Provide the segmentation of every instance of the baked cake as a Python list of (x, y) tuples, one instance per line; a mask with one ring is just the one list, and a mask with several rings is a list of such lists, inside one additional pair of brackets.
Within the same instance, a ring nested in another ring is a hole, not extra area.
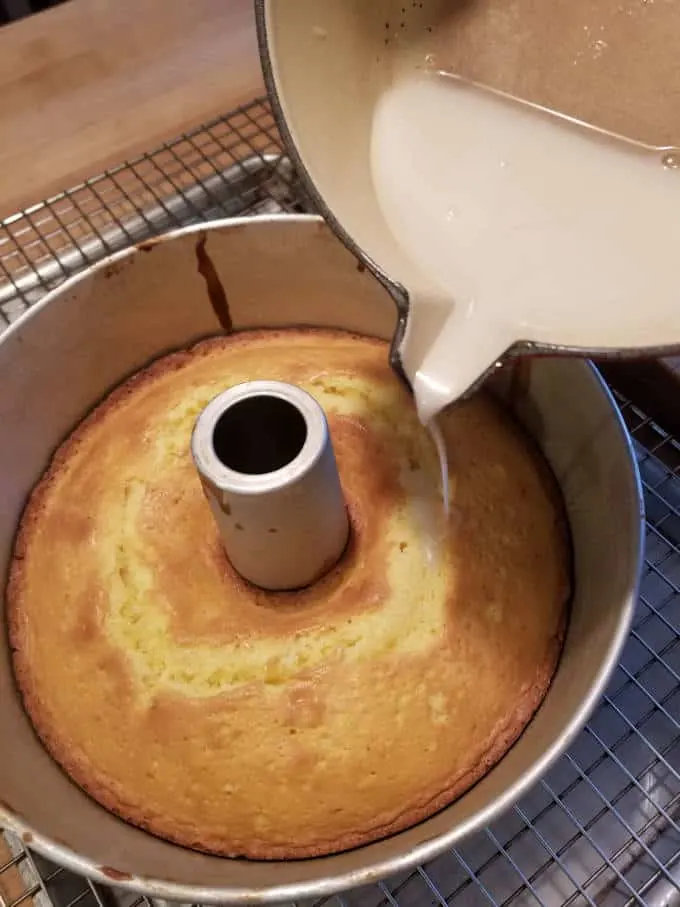
[[(67, 773), (98, 802), (132, 823), (184, 846), (224, 855), (267, 859), (307, 857), (345, 850), (411, 826), (457, 798), (502, 757), (533, 715), (548, 688), (560, 654), (569, 592), (569, 547), (555, 482), (532, 445), (498, 403), (482, 392), (452, 409), (441, 425), (450, 451), (450, 517), (443, 518), (437, 455), (406, 391), (389, 369), (386, 343), (341, 332), (297, 329), (245, 332), (211, 340), (159, 360), (113, 392), (64, 443), (32, 495), (21, 524), (9, 584), (9, 620), (17, 681), (38, 735)], [(230, 568), (190, 454), (190, 438), (197, 415), (212, 398), (231, 384), (266, 378), (291, 382), (311, 392), (326, 412), (351, 521), (351, 543), (338, 564), (321, 580), (300, 592), (270, 593), (249, 585)]]

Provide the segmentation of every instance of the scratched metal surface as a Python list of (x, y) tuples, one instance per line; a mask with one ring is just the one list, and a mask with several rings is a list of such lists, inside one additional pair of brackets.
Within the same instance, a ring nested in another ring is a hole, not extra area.
[[(618, 400), (633, 435), (643, 478), (648, 516), (645, 570), (635, 623), (620, 664), (607, 693), (585, 731), (540, 784), (500, 820), (450, 853), (415, 871), (329, 900), (329, 907), (398, 907), (504, 905), (600, 905), (614, 907), (644, 903), (654, 907), (680, 905), (680, 440), (668, 436), (628, 400)], [(262, 99), (0, 223), (0, 334), (18, 315), (70, 275), (114, 251), (177, 226), (220, 217), (268, 212), (308, 210), (288, 161), (282, 156), (278, 136), (267, 102)], [(0, 906), (13, 907), (33, 901), (40, 907), (155, 907), (146, 898), (136, 898), (85, 881), (34, 856), (19, 842), (5, 834), (12, 855), (0, 867)]]

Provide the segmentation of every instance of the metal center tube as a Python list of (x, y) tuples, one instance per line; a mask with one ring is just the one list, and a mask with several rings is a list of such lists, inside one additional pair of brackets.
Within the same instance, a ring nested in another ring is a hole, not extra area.
[(237, 572), (250, 582), (268, 590), (284, 590), (304, 587), (320, 577), (336, 563), (348, 542), (349, 522), (325, 414), (314, 398), (296, 386), (274, 381), (256, 381), (237, 385), (214, 398), (198, 417), (192, 437), (192, 455), (229, 559)]

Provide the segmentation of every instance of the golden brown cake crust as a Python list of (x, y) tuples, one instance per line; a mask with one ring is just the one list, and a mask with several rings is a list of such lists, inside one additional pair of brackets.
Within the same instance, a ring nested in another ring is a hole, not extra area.
[[(62, 445), (29, 501), (19, 530), (8, 588), (9, 629), (17, 681), (33, 724), (48, 750), (78, 784), (105, 807), (138, 826), (181, 845), (225, 855), (265, 859), (304, 858), (345, 850), (409, 827), (453, 801), (500, 759), (528, 723), (548, 688), (561, 650), (569, 588), (567, 536), (554, 481), (526, 438), (496, 403), (483, 393), (455, 408), (442, 425), (449, 449), (452, 510), (443, 541), (428, 548), (423, 540), (438, 538), (437, 458), (405, 392), (388, 368), (386, 344), (338, 331), (308, 330), (247, 332), (210, 340), (158, 361), (113, 392)], [(326, 411), (353, 528), (352, 542), (336, 569), (310, 588), (296, 593), (268, 593), (250, 586), (233, 572), (223, 551), (191, 460), (189, 440), (196, 414), (214, 395), (234, 383), (260, 378), (287, 380), (310, 390)], [(424, 487), (434, 491), (427, 509), (414, 509), (413, 500)]]

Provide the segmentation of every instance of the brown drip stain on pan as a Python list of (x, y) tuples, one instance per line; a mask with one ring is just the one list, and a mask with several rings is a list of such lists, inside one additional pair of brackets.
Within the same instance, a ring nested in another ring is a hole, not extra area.
[[(198, 269), (198, 273), (203, 277), (211, 306), (225, 334), (233, 332), (233, 325), (227, 295), (213, 262), (207, 250), (207, 232), (201, 232), (195, 247), (195, 251)], [(166, 241), (167, 237), (162, 236), (154, 237), (137, 244), (136, 249), (141, 252), (149, 253), (160, 244)]]
[(102, 874), (113, 881), (130, 881), (133, 877), (131, 874), (106, 866), (99, 867)]
[(204, 279), (209, 299), (214, 312), (224, 332), (229, 335), (233, 330), (233, 325), (226, 293), (216, 269), (207, 250), (207, 234), (202, 232), (196, 244), (195, 250), (199, 273)]

